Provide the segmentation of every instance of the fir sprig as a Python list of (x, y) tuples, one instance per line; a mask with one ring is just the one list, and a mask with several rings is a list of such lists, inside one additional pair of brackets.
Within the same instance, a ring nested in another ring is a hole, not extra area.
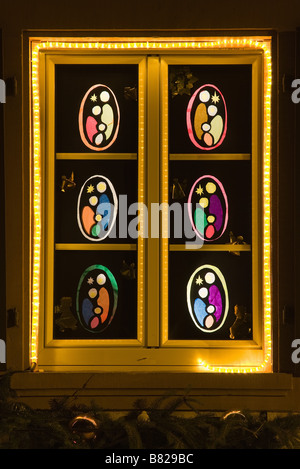
[[(201, 412), (199, 402), (189, 396), (189, 391), (184, 395), (165, 394), (149, 402), (145, 399), (137, 400), (132, 410), (117, 418), (112, 416), (108, 411), (93, 403), (89, 405), (77, 405), (73, 395), (59, 400), (51, 400), (47, 409), (34, 409), (16, 399), (9, 386), (11, 374), (0, 376), (0, 449), (129, 449), (300, 449), (300, 415), (296, 413), (269, 419), (265, 412), (257, 415), (245, 412), (228, 412), (225, 417), (210, 412)], [(70, 427), (70, 423), (77, 415), (87, 415), (98, 421), (98, 426), (88, 439), (85, 433)]]

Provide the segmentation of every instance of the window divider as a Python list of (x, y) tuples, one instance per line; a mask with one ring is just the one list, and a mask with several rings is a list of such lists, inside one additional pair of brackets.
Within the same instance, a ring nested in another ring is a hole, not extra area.
[(158, 175), (159, 171), (160, 131), (160, 95), (159, 91), (160, 83), (159, 75), (160, 65), (160, 58), (157, 56), (149, 56), (147, 62), (147, 109), (146, 113), (147, 117), (147, 122), (146, 126), (147, 132), (147, 178), (148, 182), (147, 187), (148, 220), (147, 259), (147, 311), (146, 322), (147, 320), (146, 345), (149, 347), (159, 347), (159, 326), (160, 304), (160, 292), (159, 269), (160, 258), (159, 245), (160, 228), (156, 210), (159, 206), (160, 202), (160, 185)]

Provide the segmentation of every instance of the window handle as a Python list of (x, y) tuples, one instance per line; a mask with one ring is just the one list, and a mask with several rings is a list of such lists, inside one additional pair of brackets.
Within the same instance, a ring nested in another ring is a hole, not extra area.
[(16, 308), (12, 308), (7, 310), (7, 328), (11, 328), (19, 325), (19, 314)]
[(288, 305), (284, 305), (282, 312), (282, 321), (284, 325), (292, 325), (294, 322), (294, 308)]

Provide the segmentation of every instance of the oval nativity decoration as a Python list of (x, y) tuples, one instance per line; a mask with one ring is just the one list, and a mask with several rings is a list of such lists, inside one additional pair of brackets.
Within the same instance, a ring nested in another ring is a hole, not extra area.
[(77, 213), (78, 225), (83, 235), (90, 241), (101, 241), (109, 235), (114, 225), (116, 219), (118, 207), (118, 199), (113, 185), (109, 179), (101, 175), (95, 175), (86, 180), (82, 187), (78, 198)]
[(79, 321), (85, 330), (94, 333), (101, 333), (109, 326), (115, 315), (118, 299), (118, 286), (115, 278), (111, 271), (106, 267), (101, 265), (96, 264), (89, 267), (84, 271), (80, 279), (77, 290), (76, 303), (76, 310)]
[(91, 87), (86, 93), (81, 103), (79, 114), (79, 129), (81, 138), (84, 144), (90, 149), (96, 151), (103, 151), (107, 149), (113, 144), (117, 137), (120, 123), (120, 114), (118, 102), (112, 90), (105, 85), (98, 84)]
[(196, 327), (202, 331), (207, 333), (211, 333), (216, 331), (222, 327), (227, 317), (229, 307), (228, 292), (226, 283), (223, 275), (219, 269), (212, 265), (204, 265), (195, 270), (190, 279), (187, 286), (187, 302), (190, 315)]
[(212, 150), (221, 145), (226, 135), (227, 129), (227, 110), (225, 100), (220, 90), (215, 86), (211, 84), (205, 84), (196, 90), (192, 96), (188, 104), (186, 117), (188, 134), (190, 139), (195, 146), (202, 150)]
[(228, 220), (228, 201), (226, 193), (222, 184), (217, 178), (211, 175), (204, 175), (196, 180), (191, 189), (188, 199), (188, 210), (190, 222), (194, 231), (198, 237), (204, 241), (209, 242), (215, 241), (222, 236), (227, 226)]

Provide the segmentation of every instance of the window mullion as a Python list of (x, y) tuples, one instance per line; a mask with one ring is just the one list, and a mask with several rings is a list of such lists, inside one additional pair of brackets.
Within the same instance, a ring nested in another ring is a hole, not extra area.
[(160, 233), (158, 211), (160, 201), (159, 168), (160, 138), (160, 101), (159, 89), (160, 83), (159, 79), (160, 65), (160, 60), (158, 56), (149, 56), (147, 62), (147, 147), (147, 189), (148, 223), (147, 256), (147, 313), (146, 320), (147, 324), (146, 343), (148, 347), (159, 347), (159, 307), (160, 295), (159, 272), (159, 248), (160, 244), (159, 237)]

